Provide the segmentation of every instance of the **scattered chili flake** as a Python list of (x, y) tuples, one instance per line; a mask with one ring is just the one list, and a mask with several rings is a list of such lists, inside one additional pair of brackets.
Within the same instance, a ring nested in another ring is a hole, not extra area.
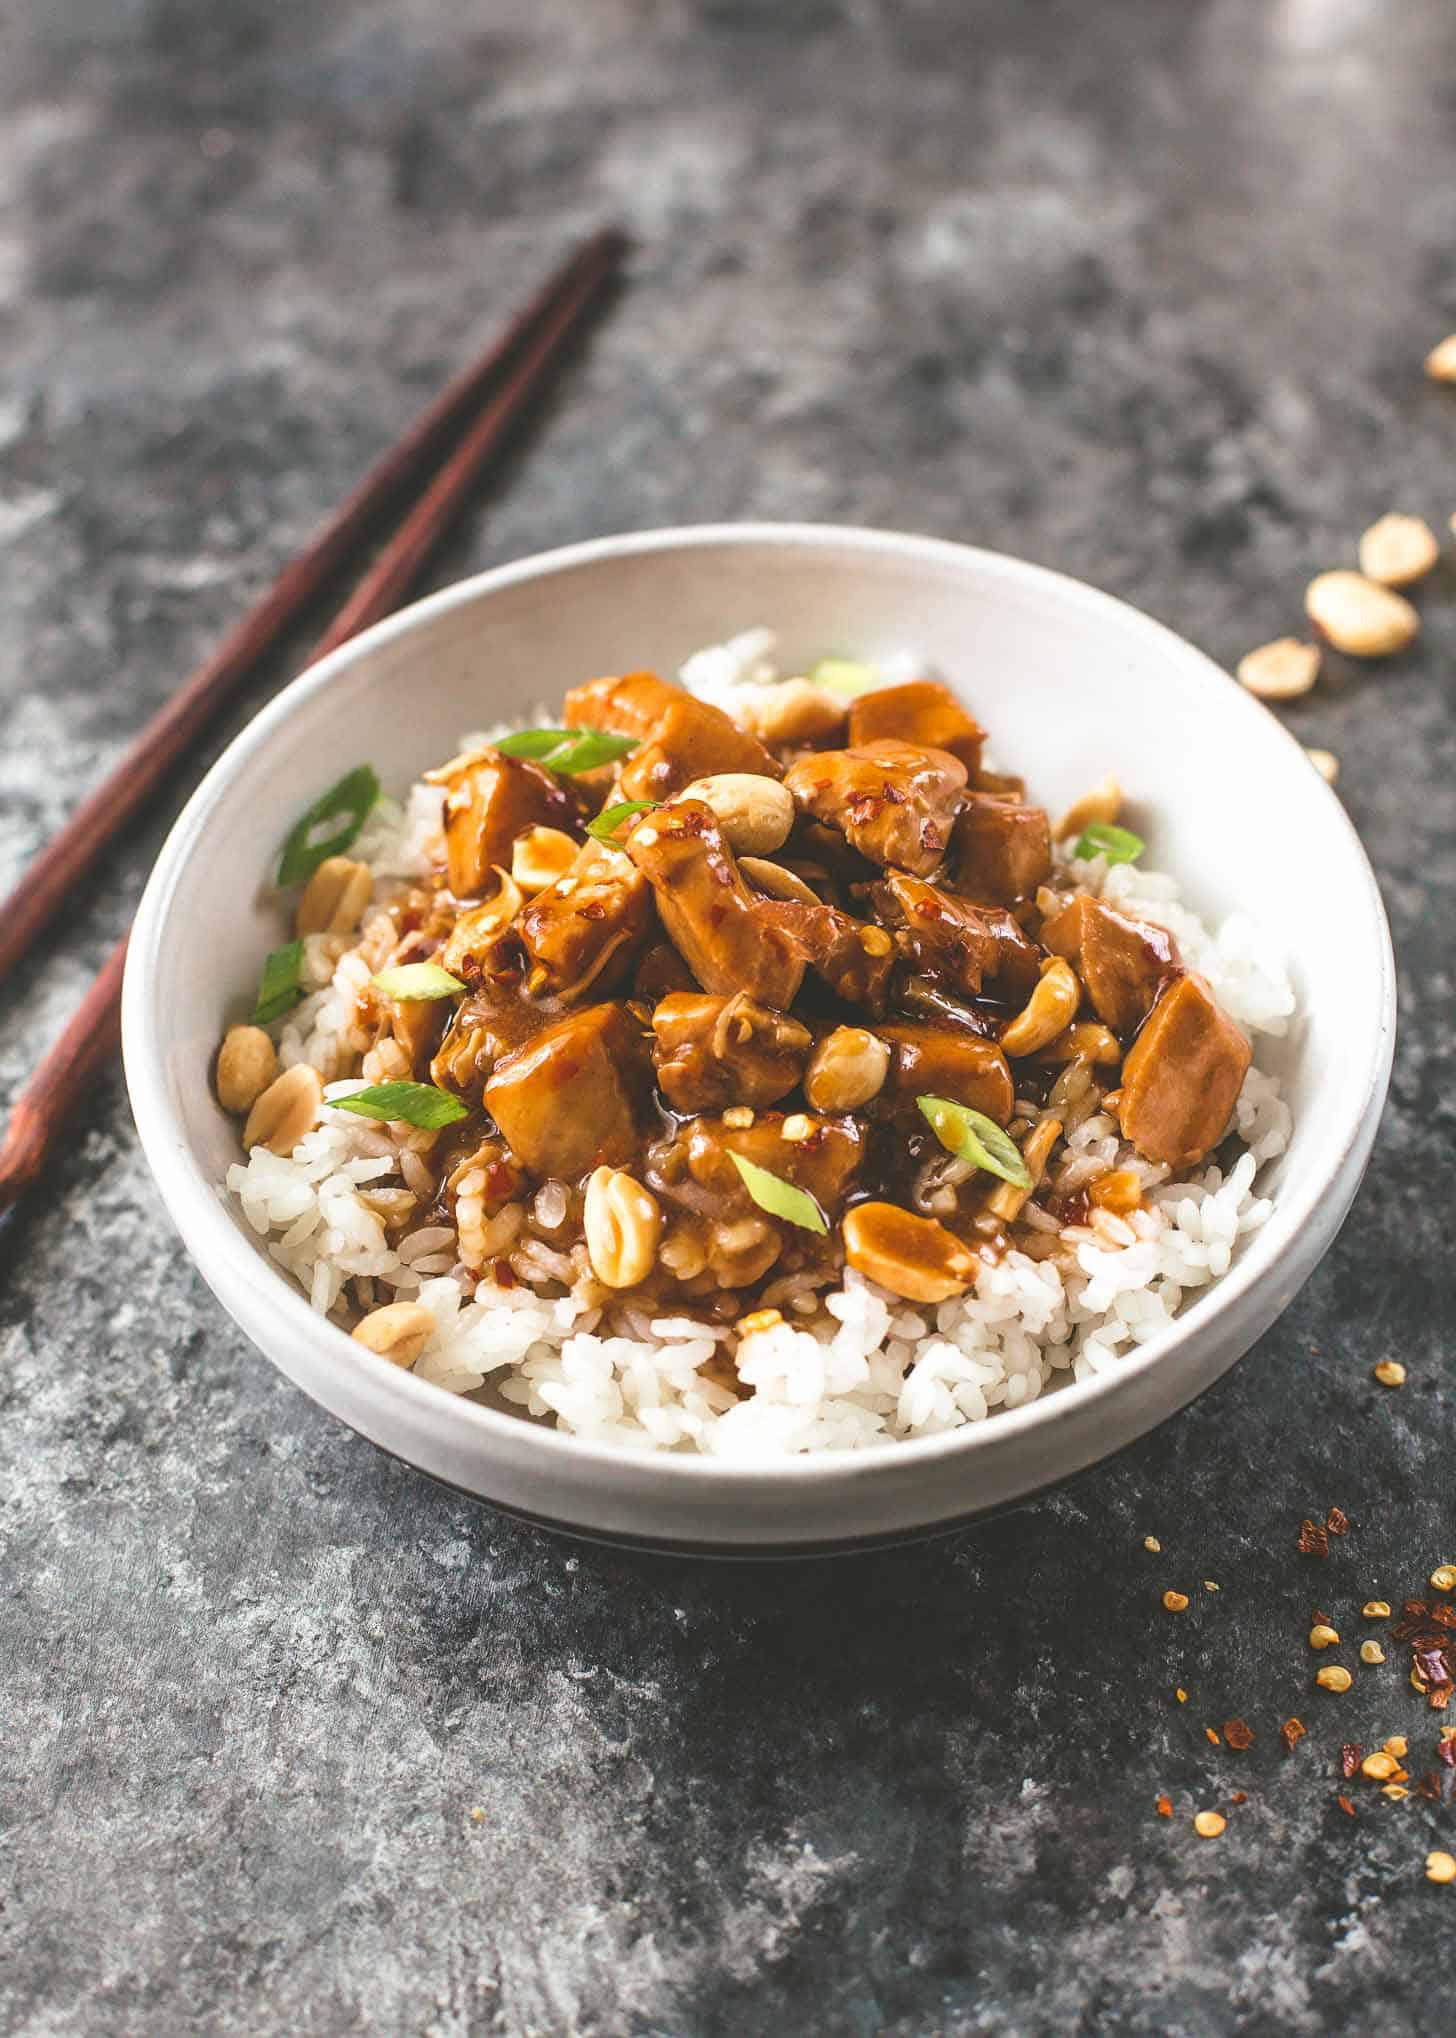
[(1395, 1735), (1387, 1738), (1383, 1744), (1384, 1752), (1398, 1759), (1404, 1757), (1408, 1751), (1408, 1741), (1404, 1735)]
[(1328, 1556), (1328, 1531), (1326, 1527), (1307, 1518), (1302, 1523), (1296, 1546), (1301, 1553), (1317, 1556), (1323, 1558)]
[(1385, 1662), (1385, 1655), (1380, 1643), (1372, 1639), (1368, 1639), (1361, 1643), (1359, 1652), (1361, 1661), (1368, 1665), (1379, 1665)]
[(1313, 1626), (1329, 1626), (1333, 1625), (1331, 1618), (1326, 1612), (1319, 1608), (1314, 1608), (1311, 1613), (1311, 1621)]
[(1210, 1726), (1206, 1726), (1204, 1730), (1206, 1737), (1212, 1745), (1216, 1746), (1221, 1745), (1219, 1736), (1216, 1730)]
[(1156, 1811), (1159, 1816), (1171, 1819), (1173, 1808), (1171, 1800), (1165, 1793), (1159, 1795), (1156, 1801)]
[(1430, 1575), (1428, 1582), (1432, 1589), (1443, 1594), (1449, 1594), (1456, 1590), (1456, 1566), (1449, 1564), (1441, 1564), (1434, 1569)]
[(1404, 1384), (1406, 1377), (1406, 1369), (1399, 1361), (1387, 1359), (1379, 1362), (1372, 1368), (1372, 1375), (1378, 1383), (1387, 1388), (1397, 1388)]
[(1430, 1691), (1428, 1698), (1429, 1708), (1435, 1710), (1445, 1710), (1449, 1705), (1453, 1691), (1453, 1686), (1448, 1683)]
[(1196, 1831), (1202, 1838), (1216, 1838), (1224, 1832), (1227, 1822), (1223, 1815), (1215, 1811), (1202, 1811), (1196, 1814), (1193, 1822)]
[(1204, 1579), (1203, 1583), (1205, 1591), (1217, 1593), (1221, 1588), (1215, 1581)]
[(1456, 1629), (1456, 1608), (1446, 1603), (1435, 1603), (1428, 1608), (1428, 1617), (1437, 1625), (1446, 1629)]
[(1251, 1746), (1255, 1738), (1253, 1731), (1241, 1717), (1235, 1717), (1225, 1722), (1223, 1730), (1225, 1740), (1231, 1748), (1241, 1751)]
[(1369, 1619), (1384, 1618), (1389, 1617), (1391, 1610), (1389, 1603), (1382, 1600), (1375, 1599), (1366, 1602), (1362, 1609), (1362, 1617)]
[(1352, 1777), (1360, 1766), (1362, 1758), (1362, 1747), (1358, 1744), (1344, 1744), (1340, 1754), (1340, 1775), (1345, 1779)]
[(1338, 1506), (1333, 1506), (1327, 1512), (1326, 1525), (1329, 1533), (1336, 1536), (1342, 1536), (1347, 1533), (1350, 1525), (1348, 1518)]
[(1179, 1704), (1185, 1704), (1188, 1698), (1188, 1694), (1184, 1688), (1178, 1687), (1175, 1691), (1175, 1695), (1176, 1699)]
[(1442, 1648), (1422, 1648), (1418, 1646), (1413, 1649), (1414, 1661), (1422, 1676), (1429, 1684), (1438, 1686), (1452, 1682), (1452, 1671)]
[(1176, 1613), (1187, 1609), (1189, 1602), (1188, 1596), (1171, 1589), (1164, 1592), (1162, 1596), (1162, 1604), (1167, 1611)]
[(1403, 1801), (1409, 1798), (1410, 1793), (1404, 1786), (1397, 1782), (1386, 1783), (1382, 1788), (1382, 1795), (1393, 1801)]
[(1352, 1682), (1351, 1674), (1344, 1666), (1336, 1664), (1321, 1668), (1316, 1674), (1316, 1684), (1325, 1689), (1340, 1693), (1348, 1692)]
[(1437, 1745), (1437, 1755), (1441, 1763), (1456, 1770), (1456, 1728), (1442, 1728), (1440, 1733)]
[(1337, 1797), (1336, 1801), (1342, 1811), (1351, 1817), (1356, 1816), (1356, 1809), (1354, 1803), (1346, 1796), (1342, 1794)]
[(1279, 1732), (1287, 1752), (1292, 1753), (1299, 1740), (1303, 1738), (1307, 1731), (1300, 1720), (1296, 1717), (1293, 1716), (1280, 1725)]
[(1143, 1539), (1143, 1548), (1150, 1553), (1157, 1554), (1161, 1552), (1161, 1543), (1156, 1537), (1149, 1535)]
[(1456, 1858), (1444, 1850), (1432, 1850), (1426, 1857), (1425, 1872), (1427, 1880), (1439, 1884), (1449, 1884), (1456, 1880)]
[(1360, 1766), (1362, 1775), (1373, 1781), (1386, 1782), (1395, 1778), (1399, 1766), (1393, 1757), (1382, 1750), (1377, 1750), (1364, 1757)]
[(1442, 1781), (1438, 1771), (1433, 1769), (1423, 1773), (1416, 1786), (1418, 1792), (1422, 1797), (1434, 1802), (1440, 1802), (1442, 1795)]
[(1236, 1791), (1231, 1794), (1230, 1800), (1230, 1804), (1241, 1805), (1247, 1802), (1247, 1795), (1242, 1791)]
[(517, 1275), (507, 1259), (499, 1258), (492, 1264), (492, 1275), (495, 1285), (503, 1289), (509, 1289), (517, 1285)]

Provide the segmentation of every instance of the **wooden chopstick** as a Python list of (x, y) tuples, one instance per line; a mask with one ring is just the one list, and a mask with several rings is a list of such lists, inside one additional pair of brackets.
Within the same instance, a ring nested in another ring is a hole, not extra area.
[[(626, 248), (621, 236), (600, 235), (575, 259), (570, 280), (527, 339), (501, 387), (345, 603), (316, 650), (312, 662), (391, 611), (446, 532), (478, 478), (544, 388)], [(0, 1150), (0, 1213), (10, 1206), (41, 1174), (57, 1138), (88, 1085), (112, 1059), (119, 1043), (121, 991), (128, 935), (116, 946), (70, 1021), (15, 1102)]]
[(622, 257), (626, 238), (613, 227), (585, 241), (480, 356), (459, 375), (420, 414), (274, 584), (150, 722), (107, 777), (36, 856), (0, 908), (0, 980), (14, 967), (118, 830), (136, 813), (163, 777), (375, 523), (436, 460), (501, 374), (517, 360), (525, 343), (586, 279), (599, 279)]

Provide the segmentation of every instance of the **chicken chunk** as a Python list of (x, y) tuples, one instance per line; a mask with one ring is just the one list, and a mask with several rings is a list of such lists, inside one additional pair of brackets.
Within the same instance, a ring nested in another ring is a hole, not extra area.
[(787, 935), (771, 920), (771, 902), (748, 889), (711, 810), (701, 801), (681, 801), (644, 815), (629, 832), (624, 847), (636, 866), (651, 883), (663, 925), (704, 991), (727, 998), (741, 989), (758, 1002), (784, 1011), (790, 1006), (803, 978), (804, 963)]
[(611, 845), (592, 840), (584, 844), (565, 876), (530, 900), (513, 925), (528, 959), (527, 985), (534, 996), (544, 992), (572, 1003), (592, 991), (598, 997), (620, 983), (651, 932), (655, 920), (650, 885), (624, 853)]
[(1012, 916), (1001, 908), (974, 905), (917, 878), (893, 871), (870, 893), (882, 924), (896, 929), (896, 943), (906, 962), (919, 972), (942, 981), (949, 990), (963, 997), (977, 997), (985, 988), (1009, 1000), (1023, 998), (1035, 986), (1040, 968), (1036, 949)]
[(852, 846), (872, 862), (926, 877), (942, 861), (966, 781), (966, 766), (947, 752), (881, 737), (861, 747), (807, 754), (792, 766), (785, 780), (802, 812), (841, 831)]
[(601, 1003), (570, 1014), (545, 1028), (535, 1039), (498, 1061), (485, 1087), (484, 1103), (514, 1153), (535, 1176), (574, 1179), (601, 1164), (623, 1165), (635, 1154), (650, 1113), (652, 1075), (650, 1055), (643, 1029), (623, 1003)]
[(720, 1117), (697, 1117), (649, 1152), (647, 1177), (649, 1185), (673, 1203), (705, 1215), (745, 1217), (760, 1215), (729, 1156), (733, 1153), (808, 1192), (832, 1222), (855, 1182), (864, 1153), (863, 1133), (852, 1118), (831, 1119), (796, 1113), (811, 1125), (807, 1138), (791, 1140), (784, 1137), (785, 1117), (778, 1113), (762, 1113), (749, 1128), (729, 1128)]
[(552, 775), (533, 762), (487, 749), (465, 758), (449, 780), (444, 806), (444, 828), (449, 888), (456, 898), (477, 898), (494, 888), (493, 868), (510, 868), (512, 844), (519, 833), (538, 824), (570, 831), (580, 819), (576, 803)]
[(771, 922), (786, 934), (794, 950), (837, 997), (875, 1013), (883, 1012), (896, 959), (893, 942), (881, 927), (866, 924), (829, 905), (788, 900), (771, 902), (766, 909)]
[(924, 680), (878, 689), (860, 696), (852, 703), (849, 714), (849, 744), (856, 748), (885, 737), (895, 737), (922, 747), (947, 752), (964, 764), (972, 778), (978, 773), (985, 733), (945, 686)]
[(635, 737), (646, 739), (682, 690), (651, 673), (645, 671), (594, 679), (568, 691), (563, 700), (563, 725), (568, 728), (591, 728)]
[(1051, 871), (1050, 828), (1046, 811), (1000, 795), (973, 791), (959, 815), (951, 841), (949, 862), (955, 889), (978, 901), (1008, 905), (1034, 893)]
[(1040, 935), (1044, 947), (1074, 963), (1097, 1015), (1117, 1034), (1128, 1038), (1141, 1026), (1162, 991), (1181, 966), (1174, 938), (1163, 928), (1122, 915), (1102, 901), (1078, 894), (1044, 921)]
[(619, 796), (625, 800), (643, 799), (666, 800), (700, 778), (731, 772), (780, 778), (781, 768), (761, 743), (718, 709), (680, 691), (654, 726), (652, 733), (624, 763), (619, 780)]
[(891, 1022), (874, 1029), (891, 1048), (892, 1058), (888, 1078), (875, 1107), (881, 1115), (912, 1107), (919, 1096), (927, 1094), (944, 1097), (978, 1111), (1002, 1125), (1010, 1121), (1015, 1095), (1006, 1056), (995, 1043), (953, 1026), (930, 1023)]
[[(498, 1061), (524, 1046), (552, 1022), (552, 1012), (521, 994), (518, 975), (513, 972), (502, 978), (485, 982), (460, 1004), (430, 1065), (430, 1081), (472, 1103), (479, 1103), (484, 1085)], [(434, 1011), (434, 1005), (423, 1005), (416, 1009)]]
[(732, 1105), (765, 1106), (783, 1097), (800, 1080), (812, 1041), (807, 1028), (787, 1015), (762, 1007), (741, 992), (730, 998), (680, 993), (663, 998), (651, 1016), (657, 1043), (653, 1049), (659, 1087), (676, 1110), (695, 1113), (716, 1111)]
[(1243, 1034), (1218, 1006), (1206, 981), (1188, 972), (1163, 991), (1124, 1062), (1118, 1110), (1123, 1133), (1146, 1159), (1178, 1169), (1198, 1164), (1220, 1142), (1232, 1113), (1251, 1060), (1251, 1049)]

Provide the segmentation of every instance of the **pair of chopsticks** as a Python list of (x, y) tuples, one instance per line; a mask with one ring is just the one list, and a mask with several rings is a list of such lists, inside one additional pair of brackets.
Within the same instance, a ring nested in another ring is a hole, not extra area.
[[(71, 890), (278, 641), (315, 594), (387, 515), (415, 497), (399, 528), (357, 584), (311, 656), (310, 664), (394, 610), (439, 543), (476, 483), (551, 378), (626, 251), (626, 236), (612, 227), (585, 241), (484, 352), (430, 403), (212, 655), (144, 729), (120, 762), (34, 860), (0, 909), (0, 978), (13, 969), (53, 919)], [(119, 1046), (121, 989), (127, 944), (122, 938), (76, 1012), (15, 1102), (0, 1153), (0, 1211), (7, 1209), (39, 1175), (70, 1112)]]

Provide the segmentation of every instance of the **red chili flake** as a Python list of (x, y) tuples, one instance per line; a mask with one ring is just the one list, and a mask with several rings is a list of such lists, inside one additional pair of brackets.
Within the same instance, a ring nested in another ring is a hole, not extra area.
[(1336, 1801), (1342, 1811), (1351, 1817), (1356, 1817), (1356, 1809), (1354, 1804), (1346, 1795), (1339, 1795)]
[(499, 1258), (493, 1264), (492, 1272), (495, 1284), (499, 1287), (507, 1289), (512, 1288), (517, 1284), (518, 1277), (507, 1259)]
[(1416, 1647), (1413, 1651), (1415, 1665), (1429, 1684), (1436, 1686), (1453, 1682), (1452, 1672), (1444, 1651), (1440, 1648), (1426, 1648)]
[(1230, 1804), (1241, 1805), (1247, 1802), (1247, 1794), (1241, 1791), (1237, 1791), (1231, 1794), (1230, 1800)]
[(1220, 1739), (1216, 1730), (1210, 1726), (1206, 1726), (1204, 1730), (1206, 1737), (1212, 1745), (1216, 1746), (1220, 1745)]
[(1448, 1707), (1454, 1689), (1450, 1683), (1430, 1691), (1428, 1698), (1429, 1709), (1444, 1710)]
[(1225, 1722), (1223, 1732), (1225, 1740), (1232, 1749), (1241, 1751), (1251, 1746), (1255, 1738), (1253, 1731), (1241, 1717), (1236, 1717)]
[(1330, 1626), (1334, 1624), (1330, 1615), (1320, 1608), (1314, 1608), (1311, 1614), (1311, 1625), (1321, 1625)]
[(1416, 1786), (1418, 1793), (1423, 1797), (1434, 1802), (1439, 1802), (1442, 1795), (1442, 1780), (1438, 1771), (1433, 1769), (1423, 1773)]
[(1443, 1628), (1456, 1629), (1456, 1606), (1443, 1601), (1432, 1603), (1428, 1609), (1429, 1618)]
[(1350, 1525), (1348, 1519), (1338, 1506), (1330, 1508), (1328, 1512), (1326, 1522), (1328, 1533), (1337, 1536), (1342, 1536), (1347, 1533)]
[(1427, 1603), (1421, 1600), (1413, 1599), (1403, 1603), (1403, 1611), (1409, 1616), (1416, 1618), (1422, 1618), (1429, 1617), (1431, 1610)]
[(1340, 1758), (1340, 1773), (1342, 1778), (1347, 1780), (1353, 1776), (1360, 1767), (1363, 1750), (1359, 1744), (1344, 1744), (1341, 1749)]
[(1280, 1725), (1279, 1732), (1287, 1753), (1292, 1753), (1298, 1741), (1304, 1737), (1307, 1731), (1298, 1717), (1291, 1717)]
[(1441, 1763), (1456, 1770), (1456, 1732), (1444, 1729), (1437, 1746), (1437, 1755)]
[(1171, 1799), (1165, 1794), (1160, 1794), (1156, 1800), (1156, 1811), (1160, 1817), (1171, 1818), (1173, 1811)]
[(487, 1201), (506, 1200), (513, 1196), (517, 1183), (514, 1171), (503, 1162), (494, 1162), (487, 1169), (484, 1187)]
[(1301, 1553), (1308, 1554), (1323, 1558), (1328, 1556), (1328, 1531), (1325, 1526), (1307, 1518), (1302, 1523), (1296, 1546)]

